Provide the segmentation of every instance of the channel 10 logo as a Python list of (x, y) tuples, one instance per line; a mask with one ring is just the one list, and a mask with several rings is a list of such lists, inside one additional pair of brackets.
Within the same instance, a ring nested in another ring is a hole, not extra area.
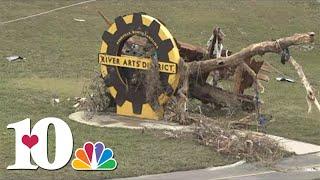
[[(10, 170), (20, 170), (24, 169), (35, 170), (39, 167), (48, 170), (56, 170), (65, 166), (70, 160), (73, 150), (73, 137), (70, 128), (63, 120), (52, 117), (48, 117), (37, 122), (31, 130), (30, 124), (31, 122), (29, 118), (16, 123), (9, 124), (6, 128), (15, 130), (15, 163), (6, 168)], [(114, 155), (112, 149), (106, 148), (102, 142), (98, 142), (94, 144), (90, 142), (86, 142), (82, 148), (78, 148), (75, 153), (75, 158), (71, 164), (73, 169), (78, 170), (106, 170), (108, 171), (115, 170), (117, 166), (117, 162), (113, 157)], [(55, 156), (54, 160), (51, 164), (48, 159), (48, 129), (50, 125), (54, 126), (55, 132)], [(31, 157), (33, 161), (36, 165), (31, 163)]]

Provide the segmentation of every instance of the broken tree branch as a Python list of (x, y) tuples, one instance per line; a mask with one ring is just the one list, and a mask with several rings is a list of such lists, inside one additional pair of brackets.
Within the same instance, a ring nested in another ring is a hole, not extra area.
[(290, 57), (289, 62), (293, 65), (296, 70), (298, 74), (301, 79), (302, 84), (303, 84), (307, 92), (307, 96), (306, 96), (308, 107), (308, 113), (310, 113), (312, 108), (312, 103), (310, 102), (313, 102), (319, 111), (320, 113), (320, 106), (319, 102), (316, 97), (313, 89), (306, 77), (304, 73), (301, 65), (296, 62), (293, 58), (294, 57)]
[(109, 27), (112, 25), (112, 22), (105, 16), (104, 15), (100, 10), (97, 11), (99, 14), (104, 20), (108, 28)]
[(261, 93), (264, 93), (264, 88), (262, 84), (261, 84), (257, 78), (257, 74), (245, 63), (243, 63), (239, 65), (250, 74), (254, 80), (254, 83), (257, 83), (258, 88), (262, 89)]
[(232, 55), (227, 57), (223, 57), (215, 59), (211, 59), (203, 61), (196, 61), (188, 62), (189, 69), (190, 75), (196, 75), (200, 69), (202, 73), (208, 73), (213, 70), (220, 67), (231, 66), (235, 66), (241, 63), (246, 59), (250, 59), (252, 57), (256, 55), (263, 55), (266, 53), (280, 53), (284, 49), (289, 47), (293, 45), (296, 45), (313, 42), (315, 34), (313, 31), (308, 33), (299, 34), (295, 34), (289, 37), (281, 38), (275, 41), (267, 41), (259, 43), (253, 44)]

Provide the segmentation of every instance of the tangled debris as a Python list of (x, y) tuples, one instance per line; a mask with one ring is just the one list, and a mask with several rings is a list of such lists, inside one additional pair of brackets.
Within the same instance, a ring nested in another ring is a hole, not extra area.
[(87, 119), (91, 119), (96, 113), (101, 112), (113, 112), (116, 110), (112, 107), (113, 101), (110, 95), (106, 89), (106, 88), (105, 84), (99, 73), (95, 73), (94, 77), (89, 81), (87, 85), (83, 87), (83, 91), (82, 93), (84, 97), (85, 98), (77, 98), (76, 101), (77, 103), (73, 106), (78, 110), (83, 110), (85, 113)]
[(144, 71), (145, 83), (144, 85), (146, 90), (146, 98), (149, 103), (150, 101), (151, 106), (155, 109), (157, 109), (161, 106), (160, 105), (157, 98), (162, 92), (160, 75), (159, 73), (158, 60), (156, 56), (156, 55), (151, 56), (152, 62), (150, 65), (150, 70), (148, 71)]
[(212, 147), (216, 151), (221, 153), (227, 155), (235, 156), (240, 159), (245, 159), (248, 161), (257, 161), (261, 162), (265, 164), (271, 164), (275, 161), (290, 154), (282, 148), (277, 141), (273, 140), (262, 134), (258, 134), (251, 132), (245, 132), (237, 130), (229, 129), (222, 128), (218, 125), (209, 120), (202, 119), (196, 123), (194, 134), (198, 142), (203, 145)]
[[(165, 115), (164, 119), (170, 121), (177, 122), (182, 125), (188, 125), (192, 123), (193, 123), (188, 114), (188, 106), (189, 98), (188, 100), (189, 94), (188, 96), (189, 86), (188, 68), (183, 66), (185, 65), (182, 63), (180, 63), (179, 66), (181, 70), (180, 73), (180, 80), (181, 82), (178, 88), (178, 90), (174, 97), (170, 99), (169, 100), (165, 107)], [(184, 60), (180, 61), (183, 62), (183, 61)]]

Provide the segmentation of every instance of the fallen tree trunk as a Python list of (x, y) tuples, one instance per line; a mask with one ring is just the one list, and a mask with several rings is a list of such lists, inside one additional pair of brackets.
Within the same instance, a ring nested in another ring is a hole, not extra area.
[[(241, 107), (240, 106), (247, 110), (252, 110), (254, 109), (254, 105), (253, 96), (240, 94), (235, 94), (224, 90), (220, 88), (211, 86), (207, 84), (203, 84), (191, 83), (189, 87), (189, 92), (191, 96), (202, 101), (204, 103), (212, 103), (218, 106)], [(245, 106), (241, 105), (246, 105), (246, 108)]]
[[(248, 103), (251, 105), (255, 102), (254, 101), (252, 96), (246, 96), (241, 94), (243, 88), (237, 89), (242, 80), (240, 75), (235, 77), (236, 83), (238, 80), (238, 84), (236, 87), (235, 94), (216, 87), (211, 86), (205, 83), (205, 80), (209, 72), (226, 67), (226, 68), (230, 68), (238, 66), (237, 71), (241, 71), (245, 72), (252, 77), (252, 83), (257, 83), (258, 87), (263, 90), (264, 89), (258, 80), (258, 74), (244, 61), (252, 58), (252, 57), (256, 55), (263, 55), (266, 53), (282, 53), (284, 49), (285, 49), (291, 46), (296, 45), (313, 42), (315, 34), (316, 33), (310, 32), (308, 33), (300, 34), (296, 34), (292, 36), (283, 38), (273, 41), (267, 41), (259, 43), (253, 44), (230, 56), (200, 61), (196, 61), (186, 62), (186, 66), (188, 69), (188, 73), (190, 80), (189, 86), (190, 96), (200, 100), (205, 103), (213, 103), (217, 105), (235, 106), (239, 106), (243, 105), (243, 102)], [(308, 93), (310, 93), (310, 88), (307, 89)], [(316, 103), (317, 107), (317, 101), (313, 101)]]
[(235, 66), (241, 63), (246, 59), (250, 59), (252, 57), (256, 55), (263, 55), (266, 53), (278, 53), (282, 52), (282, 50), (287, 48), (293, 45), (296, 45), (313, 42), (315, 34), (313, 31), (308, 33), (299, 34), (295, 34), (292, 36), (283, 38), (273, 41), (267, 41), (259, 43), (253, 44), (232, 55), (227, 57), (223, 57), (215, 59), (211, 59), (203, 61), (196, 61), (188, 62), (187, 64), (189, 67), (189, 74), (192, 76), (199, 74), (208, 73), (213, 70), (222, 67), (231, 66)]

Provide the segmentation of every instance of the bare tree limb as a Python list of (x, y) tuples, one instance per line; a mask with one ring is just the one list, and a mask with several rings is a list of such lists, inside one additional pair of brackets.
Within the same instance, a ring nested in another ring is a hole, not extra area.
[(231, 66), (235, 66), (243, 62), (243, 60), (248, 59), (256, 55), (263, 55), (266, 53), (280, 53), (284, 49), (289, 47), (293, 45), (296, 45), (313, 42), (315, 34), (314, 32), (310, 32), (306, 33), (300, 34), (295, 34), (289, 37), (281, 38), (275, 41), (267, 41), (259, 43), (253, 44), (232, 55), (227, 57), (223, 57), (215, 59), (211, 59), (203, 61), (196, 61), (188, 62), (189, 70), (191, 76), (197, 73), (200, 68), (201, 73), (207, 73), (215, 69), (220, 67)]
[(306, 77), (303, 71), (302, 66), (295, 61), (292, 57), (290, 57), (289, 62), (293, 65), (296, 70), (298, 74), (301, 79), (301, 82), (304, 86), (307, 92), (307, 96), (306, 97), (308, 105), (308, 113), (310, 113), (312, 108), (312, 103), (310, 102), (313, 102), (319, 111), (320, 113), (320, 106), (319, 102), (316, 97), (313, 89)]
[(104, 15), (100, 10), (97, 11), (99, 14), (104, 20), (108, 28), (109, 27), (112, 25), (112, 22), (105, 16)]

